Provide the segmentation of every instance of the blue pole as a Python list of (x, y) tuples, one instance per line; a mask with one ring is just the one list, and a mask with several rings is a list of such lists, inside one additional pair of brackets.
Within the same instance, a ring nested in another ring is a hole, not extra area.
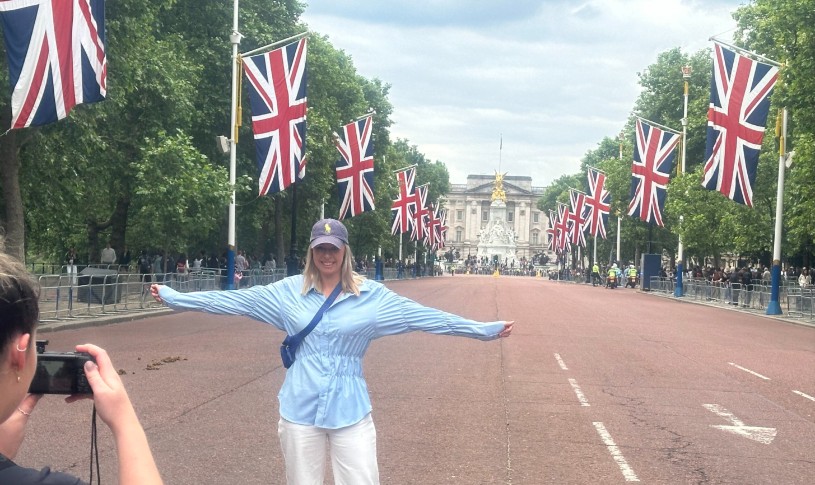
[(681, 260), (677, 262), (676, 279), (676, 283), (674, 295), (676, 297), (681, 297), (684, 295), (683, 282), (683, 265)]
[(773, 265), (771, 275), (771, 297), (766, 310), (766, 315), (778, 315), (782, 314), (779, 299), (780, 278), (781, 270), (781, 244), (783, 209), (783, 195), (785, 175), (785, 166), (788, 161), (788, 157), (786, 151), (785, 141), (787, 128), (787, 111), (784, 107), (779, 114), (776, 130), (779, 138), (779, 163), (777, 189), (776, 212), (774, 234), (773, 257)]
[(381, 246), (376, 259), (375, 266), (375, 280), (380, 281), (384, 280), (383, 271), (383, 263), (381, 255)]
[(780, 261), (774, 259), (771, 274), (771, 294), (766, 311), (766, 315), (781, 315), (782, 313), (779, 300), (781, 270)]

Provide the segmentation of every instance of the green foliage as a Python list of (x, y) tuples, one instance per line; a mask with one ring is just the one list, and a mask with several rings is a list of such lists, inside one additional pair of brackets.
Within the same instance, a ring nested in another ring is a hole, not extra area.
[[(162, 0), (147, 3), (134, 0), (123, 0), (107, 4), (108, 97), (104, 102), (77, 107), (66, 120), (38, 129), (25, 130), (27, 144), (19, 148), (23, 169), (19, 183), (23, 192), (29, 253), (43, 259), (60, 258), (68, 246), (75, 246), (92, 261), (102, 241), (110, 238), (118, 248), (127, 243), (133, 250), (164, 249), (174, 252), (221, 251), (225, 247), (229, 197), (227, 157), (217, 151), (214, 137), (229, 134), (232, 13), (232, 2), (204, 2), (189, 0)], [(266, 197), (257, 196), (257, 171), (249, 108), (242, 110), (237, 149), (237, 229), (239, 246), (251, 254), (276, 253), (279, 258), (288, 253), (294, 203), (297, 207), (295, 247), (303, 252), (313, 223), (324, 206), (326, 217), (337, 217), (339, 206), (334, 167), (339, 155), (335, 147), (333, 133), (355, 118), (374, 110), (374, 141), (376, 152), (375, 195), (377, 210), (346, 221), (362, 255), (373, 255), (380, 245), (393, 254), (399, 242), (390, 236), (390, 204), (397, 190), (393, 171), (410, 163), (420, 163), (419, 182), (431, 182), (430, 200), (436, 200), (449, 189), (449, 176), (442, 162), (431, 162), (405, 140), (393, 146), (389, 133), (393, 109), (388, 99), (390, 86), (376, 79), (370, 80), (358, 75), (349, 55), (333, 47), (326, 37), (313, 32), (309, 38), (309, 100), (306, 178), (294, 188)], [(298, 21), (305, 5), (297, 1), (242, 0), (240, 7), (241, 52), (247, 52), (308, 29)], [(8, 106), (8, 98), (0, 95), (0, 108)], [(48, 181), (47, 192), (43, 186), (44, 175)], [(0, 79), (8, 79), (5, 67)]]
[[(789, 112), (789, 121), (787, 149), (795, 151), (794, 163), (787, 172), (785, 188), (783, 231), (785, 237), (782, 244), (783, 254), (792, 256), (793, 264), (810, 266), (815, 238), (815, 218), (811, 199), (809, 195), (815, 169), (815, 112), (812, 108), (815, 104), (815, 0), (757, 0), (737, 10), (735, 17), (739, 25), (738, 39), (748, 48), (783, 64), (779, 81), (773, 93), (772, 110), (778, 110), (785, 106)], [(771, 155), (767, 153), (768, 164), (777, 167), (778, 151)]]
[[(190, 241), (200, 240), (222, 221), (222, 208), (229, 203), (230, 191), (227, 172), (222, 168), (211, 166), (192, 144), (191, 137), (179, 133), (173, 136), (160, 132), (155, 139), (147, 140), (138, 160), (133, 163), (134, 177), (134, 202), (138, 208), (131, 218), (133, 229), (130, 240), (135, 247), (163, 249), (183, 252), (188, 246)], [(156, 238), (157, 233), (163, 237)]]

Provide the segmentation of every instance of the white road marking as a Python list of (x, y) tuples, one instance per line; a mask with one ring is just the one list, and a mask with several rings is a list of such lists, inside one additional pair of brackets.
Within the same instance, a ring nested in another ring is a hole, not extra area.
[(617, 446), (604, 426), (602, 422), (592, 422), (602, 440), (607, 447), (612, 457), (620, 469), (624, 477), (626, 482), (638, 482), (640, 481), (635, 473), (628, 464)]
[(568, 370), (568, 368), (565, 364), (559, 353), (555, 353), (554, 355), (559, 365), (562, 370)]
[(815, 401), (815, 397), (808, 395), (802, 392), (797, 390), (793, 390), (792, 392), (803, 397), (812, 401)]
[(733, 424), (728, 426), (720, 425), (709, 425), (712, 427), (721, 430), (733, 433), (764, 444), (771, 444), (775, 437), (777, 432), (776, 428), (748, 426), (725, 408), (717, 404), (703, 404), (703, 407), (732, 423)]
[(739, 369), (754, 375), (762, 379), (767, 380), (771, 380), (770, 378), (762, 375), (751, 370), (731, 362), (729, 362), (729, 365), (733, 366)]
[(569, 382), (573, 389), (581, 405), (585, 407), (591, 406), (590, 405), (587, 399), (580, 388), (575, 379), (569, 379)]

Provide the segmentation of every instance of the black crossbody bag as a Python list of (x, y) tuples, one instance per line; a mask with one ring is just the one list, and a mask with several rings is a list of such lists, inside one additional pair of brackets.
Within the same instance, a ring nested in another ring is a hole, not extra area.
[(310, 323), (305, 328), (295, 335), (287, 335), (280, 347), (281, 358), (284, 368), (288, 369), (294, 362), (296, 358), (296, 352), (298, 347), (302, 341), (316, 326), (321, 319), (323, 314), (336, 298), (342, 289), (342, 282), (340, 281), (314, 316)]

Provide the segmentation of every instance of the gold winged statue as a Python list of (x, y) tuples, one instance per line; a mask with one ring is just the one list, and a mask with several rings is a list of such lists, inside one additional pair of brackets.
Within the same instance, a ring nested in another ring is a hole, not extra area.
[(506, 196), (505, 192), (503, 188), (503, 180), (506, 174), (506, 173), (501, 174), (496, 171), (495, 174), (494, 187), (492, 192), (491, 201), (494, 201), (499, 199), (504, 202), (506, 202)]

